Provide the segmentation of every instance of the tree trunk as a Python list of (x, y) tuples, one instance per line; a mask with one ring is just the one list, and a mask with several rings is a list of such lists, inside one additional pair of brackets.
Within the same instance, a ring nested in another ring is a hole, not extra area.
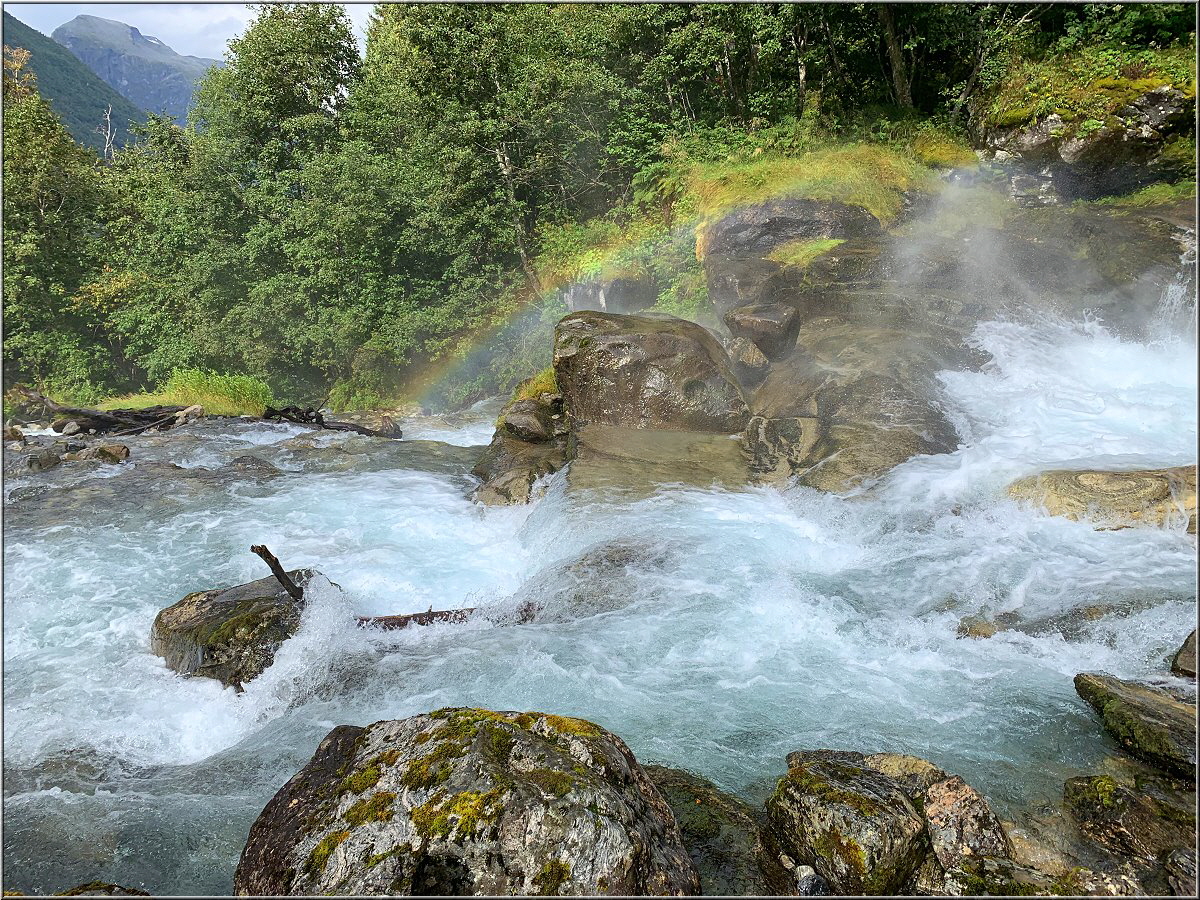
[(884, 36), (891, 72), (894, 92), (898, 105), (908, 108), (913, 108), (909, 79), (901, 45), (896, 34), (894, 17), (890, 5), (882, 4), (876, 8), (884, 31)]

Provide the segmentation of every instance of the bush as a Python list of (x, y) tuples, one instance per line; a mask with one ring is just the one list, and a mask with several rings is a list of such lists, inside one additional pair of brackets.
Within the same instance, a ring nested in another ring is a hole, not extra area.
[(224, 375), (197, 369), (176, 369), (164, 384), (155, 391), (128, 395), (110, 399), (100, 404), (100, 409), (141, 408), (159, 405), (172, 406), (202, 405), (207, 414), (261, 416), (267, 406), (275, 402), (270, 386), (259, 380), (245, 375)]

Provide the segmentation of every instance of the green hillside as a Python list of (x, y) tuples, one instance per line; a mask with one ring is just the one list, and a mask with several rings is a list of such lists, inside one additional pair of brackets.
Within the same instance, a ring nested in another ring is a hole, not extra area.
[(25, 48), (31, 54), (28, 67), (36, 77), (39, 92), (47, 99), (54, 111), (78, 142), (99, 151), (103, 150), (103, 139), (96, 131), (106, 108), (111, 105), (117, 143), (122, 146), (130, 141), (129, 125), (145, 121), (146, 113), (112, 89), (67, 49), (5, 12), (3, 16), (3, 43), (8, 46)]

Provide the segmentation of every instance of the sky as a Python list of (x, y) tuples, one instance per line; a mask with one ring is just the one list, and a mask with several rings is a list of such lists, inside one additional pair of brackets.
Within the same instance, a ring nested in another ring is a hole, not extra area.
[[(180, 54), (217, 59), (223, 59), (227, 41), (241, 32), (254, 16), (249, 5), (238, 3), (62, 3), (53, 2), (31, 3), (5, 3), (4, 10), (26, 24), (48, 36), (55, 28), (82, 13), (119, 21), (138, 28), (145, 35), (158, 38)], [(361, 47), (364, 41), (366, 24), (374, 3), (345, 3)]]

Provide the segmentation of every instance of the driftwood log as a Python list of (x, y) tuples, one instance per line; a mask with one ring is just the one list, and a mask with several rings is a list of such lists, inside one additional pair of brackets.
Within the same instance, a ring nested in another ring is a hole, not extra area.
[(305, 425), (311, 425), (324, 430), (345, 431), (368, 436), (395, 439), (399, 439), (400, 433), (397, 429), (387, 432), (374, 430), (351, 423), (326, 421), (322, 413), (314, 407), (289, 406), (278, 409), (268, 406), (261, 417), (265, 420), (280, 422), (284, 421)]
[(39, 406), (63, 420), (75, 420), (82, 430), (115, 436), (134, 435), (153, 427), (168, 428), (174, 423), (178, 415), (188, 407), (181, 406), (157, 406), (140, 409), (118, 409), (105, 411), (96, 409), (76, 407), (60, 404), (27, 386), (18, 384), (9, 388), (9, 394), (34, 407)]
[[(466, 622), (476, 610), (472, 608), (436, 611), (431, 608), (427, 611), (413, 614), (373, 617), (357, 617), (357, 622), (360, 627), (376, 627), (386, 630), (398, 630), (413, 625), (428, 625), (437, 622), (449, 622), (455, 624)], [(250, 549), (266, 563), (274, 576), (294, 600), (303, 599), (303, 589), (295, 584), (287, 574), (276, 556), (264, 545), (252, 545)]]

